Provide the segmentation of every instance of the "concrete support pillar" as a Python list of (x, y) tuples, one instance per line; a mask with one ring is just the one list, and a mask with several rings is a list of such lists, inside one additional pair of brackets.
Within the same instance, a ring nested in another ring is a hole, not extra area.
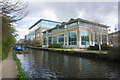
[(42, 28), (40, 26), (39, 31), (40, 31), (39, 34), (40, 38), (39, 36), (39, 43), (41, 47), (42, 45)]
[(69, 33), (66, 33), (66, 42), (68, 46), (69, 44)]
[(68, 36), (69, 36), (67, 32), (67, 25), (65, 25), (64, 34), (64, 45), (68, 45)]
[(78, 35), (78, 45), (80, 49), (81, 46), (81, 33), (80, 28), (79, 26)]
[(46, 46), (48, 47), (49, 46), (48, 41), (48, 32), (46, 32)]
[(107, 45), (109, 45), (108, 34), (107, 35)]
[(102, 32), (101, 34), (101, 45), (102, 43)]
[(59, 35), (57, 35), (57, 44), (59, 44)]
[(47, 47), (49, 46), (48, 41), (48, 36), (46, 39), (47, 45), (46, 43)]
[(52, 35), (51, 44), (53, 44), (53, 37)]
[(95, 32), (92, 32), (93, 43), (92, 41), (93, 45), (95, 45)]
[(79, 27), (79, 20), (77, 23)]
[(89, 40), (91, 46), (92, 44), (92, 39), (91, 41), (92, 33), (91, 31), (90, 33)]

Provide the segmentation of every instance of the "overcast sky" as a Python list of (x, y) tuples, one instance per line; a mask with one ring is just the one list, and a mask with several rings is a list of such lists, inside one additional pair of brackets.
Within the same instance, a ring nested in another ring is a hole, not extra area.
[(57, 21), (63, 22), (67, 22), (69, 19), (73, 18), (77, 19), (75, 18), (80, 18), (92, 21), (94, 21), (105, 24), (106, 25), (111, 26), (111, 32), (113, 32), (115, 27), (118, 27), (118, 3), (116, 2), (45, 2), (33, 1), (31, 0), (28, 5), (27, 9), (25, 10), (29, 10), (29, 14), (21, 21), (15, 26), (17, 26), (16, 28), (20, 36), (20, 38), (24, 38), (25, 35), (29, 33), (28, 27), (29, 28), (31, 26), (40, 19), (45, 19)]

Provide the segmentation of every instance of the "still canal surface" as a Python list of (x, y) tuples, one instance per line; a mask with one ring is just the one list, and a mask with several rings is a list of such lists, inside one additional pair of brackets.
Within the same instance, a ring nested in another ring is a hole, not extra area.
[(27, 73), (30, 79), (31, 78), (44, 78), (48, 79), (55, 78), (53, 79), (60, 78), (118, 78), (119, 71), (120, 65), (119, 65), (116, 63), (108, 63), (104, 61), (89, 59), (84, 58), (77, 56), (70, 55), (66, 54), (63, 54), (55, 52), (51, 52), (42, 50), (29, 49), (27, 50), (31, 53), (29, 54), (17, 54), (17, 55), (20, 60), (22, 64), (22, 67)]

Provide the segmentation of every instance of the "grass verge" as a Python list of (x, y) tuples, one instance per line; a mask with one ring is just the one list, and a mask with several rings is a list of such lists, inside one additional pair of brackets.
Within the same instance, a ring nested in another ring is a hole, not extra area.
[(28, 52), (24, 50), (25, 51), (20, 51), (14, 50), (14, 52), (18, 54), (23, 54), (21, 53), (26, 54), (30, 53)]
[(107, 52), (109, 51), (99, 50), (88, 50), (86, 51), (97, 52)]
[(0, 56), (0, 60), (2, 60), (2, 56)]
[(42, 48), (53, 49), (80, 49), (78, 48), (52, 48), (44, 47), (40, 47), (38, 48)]
[(13, 52), (13, 58), (16, 62), (17, 63), (18, 75), (16, 76), (20, 79), (24, 79), (23, 78), (26, 80), (27, 80), (28, 76), (27, 76), (26, 72), (23, 72), (25, 71), (21, 68), (21, 64), (20, 61), (17, 57), (15, 52)]
[(7, 58), (8, 54), (8, 52), (7, 51), (3, 51), (2, 54), (1, 58), (3, 59), (1, 60), (5, 60)]

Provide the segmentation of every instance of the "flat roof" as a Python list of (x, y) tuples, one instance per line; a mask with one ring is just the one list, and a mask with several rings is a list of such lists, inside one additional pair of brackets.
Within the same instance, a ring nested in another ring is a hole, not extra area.
[(101, 26), (106, 28), (111, 27), (103, 24), (102, 24), (90, 21), (84, 19), (78, 18), (76, 19), (71, 19), (67, 22), (62, 23), (61, 25), (57, 25), (57, 26), (49, 29), (43, 32), (43, 33), (47, 31), (51, 30), (64, 25), (72, 23), (76, 21), (81, 21), (86, 22), (92, 24)]
[(58, 23), (62, 23), (61, 22), (53, 21), (51, 20), (41, 19), (39, 20), (28, 29), (31, 29), (32, 28), (40, 22), (42, 21), (46, 21)]
[(110, 33), (107, 35), (118, 34), (120, 35), (120, 30), (112, 33)]

